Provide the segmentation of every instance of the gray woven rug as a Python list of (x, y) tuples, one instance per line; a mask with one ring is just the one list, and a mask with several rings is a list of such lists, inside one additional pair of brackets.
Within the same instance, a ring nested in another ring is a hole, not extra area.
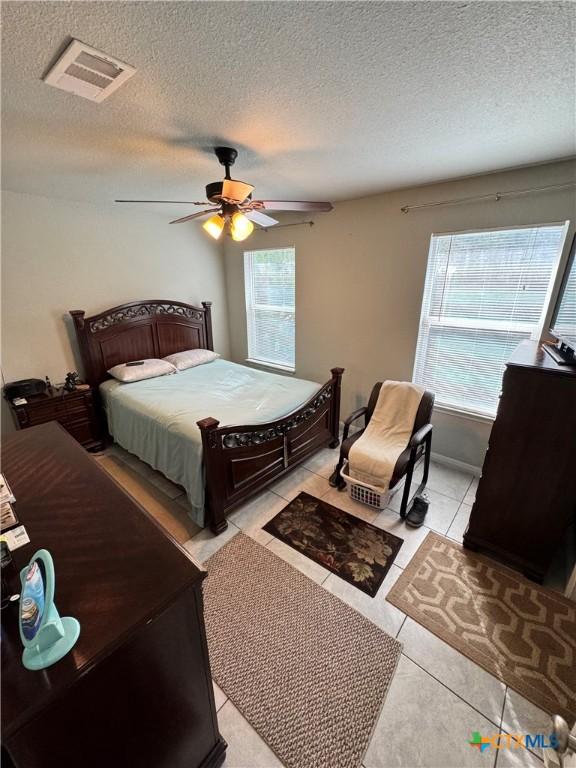
[(243, 534), (239, 534), (207, 561), (208, 576), (204, 583), (205, 615), (212, 673), (215, 680), (287, 768), (359, 768), (401, 653), (401, 644), (358, 613), (268, 550)]

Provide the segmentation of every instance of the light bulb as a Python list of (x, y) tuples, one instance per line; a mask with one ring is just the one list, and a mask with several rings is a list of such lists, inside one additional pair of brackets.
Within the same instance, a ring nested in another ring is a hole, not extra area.
[(239, 212), (233, 214), (230, 225), (230, 233), (233, 240), (239, 242), (244, 240), (254, 231), (254, 225), (245, 215)]
[(214, 239), (218, 239), (222, 233), (224, 227), (225, 221), (220, 215), (215, 215), (206, 221), (202, 226)]

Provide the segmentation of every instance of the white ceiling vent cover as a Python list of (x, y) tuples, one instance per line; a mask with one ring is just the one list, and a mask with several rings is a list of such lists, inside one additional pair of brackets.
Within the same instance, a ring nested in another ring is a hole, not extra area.
[(136, 72), (135, 68), (79, 41), (73, 40), (60, 58), (44, 78), (44, 82), (63, 90), (96, 102), (101, 102), (116, 90)]

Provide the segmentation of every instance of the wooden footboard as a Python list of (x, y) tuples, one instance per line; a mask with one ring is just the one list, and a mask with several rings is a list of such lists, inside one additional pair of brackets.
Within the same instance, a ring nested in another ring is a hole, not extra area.
[(207, 522), (217, 535), (227, 528), (226, 514), (288, 472), (320, 448), (326, 446), (336, 448), (339, 443), (339, 421), (342, 368), (332, 368), (332, 378), (309, 400), (298, 409), (282, 419), (264, 424), (224, 427), (220, 428), (217, 419), (206, 418), (196, 423), (201, 431), (206, 482), (205, 493)]

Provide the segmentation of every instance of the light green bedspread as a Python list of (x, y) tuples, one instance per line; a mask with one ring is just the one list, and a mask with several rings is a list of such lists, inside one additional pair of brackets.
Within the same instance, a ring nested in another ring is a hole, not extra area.
[(259, 424), (275, 420), (291, 413), (319, 390), (320, 384), (257, 370), (220, 359), (174, 374), (132, 383), (121, 383), (115, 380), (105, 381), (100, 388), (106, 409), (109, 430), (118, 444), (185, 488), (193, 511), (192, 517), (199, 525), (204, 526), (204, 491), (201, 436), (196, 422), (207, 417), (218, 419), (221, 426)]

